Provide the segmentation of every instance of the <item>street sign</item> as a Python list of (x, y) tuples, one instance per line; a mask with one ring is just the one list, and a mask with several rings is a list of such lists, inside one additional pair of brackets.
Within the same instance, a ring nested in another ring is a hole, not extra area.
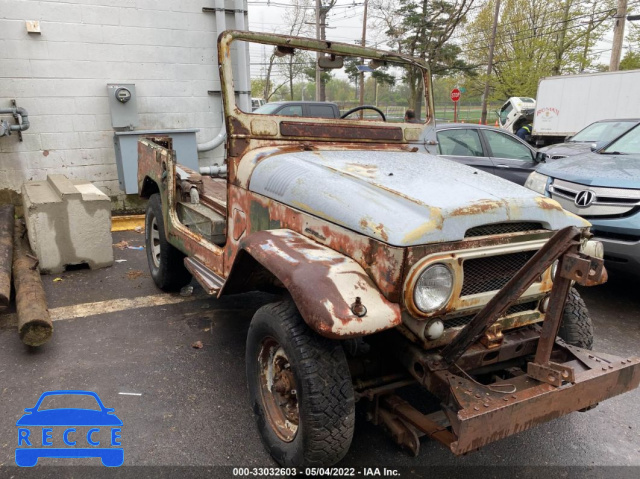
[(457, 102), (460, 100), (461, 92), (458, 88), (455, 88), (451, 91), (450, 96), (450, 97), (453, 102)]

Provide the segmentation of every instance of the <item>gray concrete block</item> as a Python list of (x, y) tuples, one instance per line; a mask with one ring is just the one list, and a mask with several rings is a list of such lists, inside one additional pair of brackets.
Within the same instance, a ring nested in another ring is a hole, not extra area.
[(25, 183), (22, 188), (22, 197), (30, 244), (40, 262), (40, 268), (43, 273), (59, 273), (64, 271), (66, 266), (73, 265), (87, 264), (93, 269), (113, 265), (113, 256), (111, 230), (111, 203), (109, 197), (87, 180), (70, 180), (63, 175), (49, 175), (46, 181), (37, 181)]

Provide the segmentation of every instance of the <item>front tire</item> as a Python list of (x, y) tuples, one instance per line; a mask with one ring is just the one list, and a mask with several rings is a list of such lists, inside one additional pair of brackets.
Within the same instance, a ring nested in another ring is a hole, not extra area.
[(147, 257), (151, 275), (156, 285), (164, 291), (175, 291), (190, 283), (192, 278), (189, 272), (184, 265), (184, 259), (185, 255), (168, 242), (165, 235), (165, 228), (160, 195), (156, 193), (149, 198), (145, 218), (145, 237)]
[(246, 352), (246, 367), (250, 401), (264, 445), (275, 460), (283, 467), (319, 466), (324, 467), (331, 466), (343, 458), (350, 446), (353, 435), (355, 416), (354, 392), (344, 351), (338, 342), (319, 336), (306, 325), (291, 300), (262, 306), (254, 315), (248, 333)]
[(571, 288), (566, 301), (563, 313), (563, 317), (558, 334), (566, 343), (578, 347), (591, 350), (593, 346), (593, 325), (587, 308), (584, 302), (575, 288)]

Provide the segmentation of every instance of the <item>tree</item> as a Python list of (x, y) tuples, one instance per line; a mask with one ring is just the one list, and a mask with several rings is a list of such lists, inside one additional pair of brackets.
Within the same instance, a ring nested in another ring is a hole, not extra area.
[(640, 52), (628, 49), (620, 63), (619, 70), (627, 70), (640, 69)]
[[(466, 16), (475, 0), (378, 0), (373, 6), (374, 15), (386, 28), (385, 32), (393, 48), (402, 53), (425, 60), (428, 64), (433, 74), (444, 74), (469, 67), (460, 56), (461, 48), (451, 41), (458, 27), (464, 23)], [(408, 105), (412, 107), (419, 116), (421, 109), (421, 102), (424, 93), (422, 77), (419, 68), (406, 68), (404, 79), (410, 90)]]
[[(593, 68), (594, 55), (593, 48), (604, 32), (605, 23), (611, 12), (607, 5), (610, 1), (595, 3), (583, 0), (503, 0), (498, 26), (492, 74), (490, 84), (492, 88), (491, 98), (502, 100), (511, 96), (535, 96), (539, 79), (546, 76), (574, 73)], [(482, 6), (469, 26), (463, 39), (467, 61), (476, 65), (487, 65), (487, 48), (493, 18), (494, 0), (490, 0)], [(486, 81), (486, 75), (479, 75), (475, 86)]]
[[(289, 85), (290, 100), (293, 100), (293, 89), (294, 79), (304, 71), (300, 64), (305, 61), (301, 52), (283, 57), (277, 56), (275, 48), (268, 61), (263, 93), (263, 98), (268, 101), (274, 93), (280, 89), (285, 83)], [(292, 0), (292, 8), (285, 11), (285, 22), (288, 26), (287, 35), (299, 36), (304, 33), (308, 34), (309, 28), (308, 23), (311, 19), (311, 12), (313, 12), (311, 5), (312, 0)], [(272, 78), (274, 71), (276, 67), (276, 72), (280, 78), (284, 77), (284, 81), (277, 86), (274, 86)]]

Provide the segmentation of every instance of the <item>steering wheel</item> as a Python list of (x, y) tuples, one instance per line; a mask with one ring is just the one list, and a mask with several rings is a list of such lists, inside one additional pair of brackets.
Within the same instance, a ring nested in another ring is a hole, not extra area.
[(370, 105), (362, 105), (353, 108), (347, 111), (342, 115), (341, 114), (340, 119), (344, 119), (353, 113), (357, 112), (358, 111), (368, 109), (368, 110), (372, 110), (379, 114), (382, 118), (382, 120), (386, 122), (386, 117), (384, 113), (378, 108), (374, 106)]

